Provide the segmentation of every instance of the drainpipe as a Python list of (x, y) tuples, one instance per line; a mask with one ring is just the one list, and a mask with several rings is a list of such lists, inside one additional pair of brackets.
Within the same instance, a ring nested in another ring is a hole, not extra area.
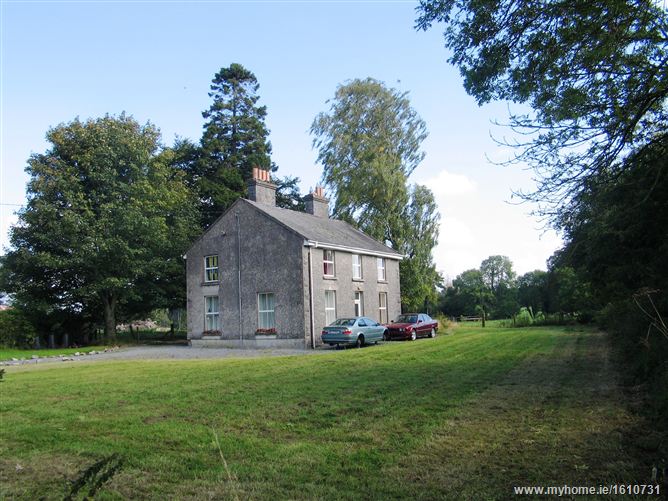
[(313, 284), (312, 259), (312, 249), (309, 245), (308, 252), (309, 280), (309, 302), (310, 322), (310, 326), (311, 348), (315, 350), (314, 313)]
[(236, 222), (237, 236), (237, 250), (238, 278), (238, 298), (239, 320), (239, 336), (240, 342), (242, 349), (244, 344), (242, 330), (242, 308), (241, 285), (241, 255), (240, 234), (240, 230), (239, 211), (235, 211)]

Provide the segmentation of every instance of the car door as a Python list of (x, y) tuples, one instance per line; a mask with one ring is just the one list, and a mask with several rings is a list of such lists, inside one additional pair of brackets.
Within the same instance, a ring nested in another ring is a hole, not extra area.
[(366, 341), (367, 339), (368, 341), (368, 328), (364, 318), (358, 318), (355, 325), (357, 326), (356, 331), (355, 329), (356, 335), (356, 337), (359, 337), (359, 335), (363, 335)]
[(418, 314), (417, 317), (417, 323), (415, 329), (418, 336), (424, 336), (425, 334), (425, 330), (424, 317), (422, 314)]
[(369, 318), (365, 318), (366, 323), (369, 327), (369, 333), (374, 341), (382, 339), (385, 328), (378, 323), (373, 320)]

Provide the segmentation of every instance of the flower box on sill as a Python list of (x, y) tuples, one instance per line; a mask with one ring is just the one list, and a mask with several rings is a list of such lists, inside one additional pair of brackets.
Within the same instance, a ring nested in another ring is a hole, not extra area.
[(275, 339), (277, 336), (277, 332), (275, 328), (270, 328), (268, 329), (257, 329), (255, 333), (256, 340), (257, 339)]
[(222, 334), (223, 333), (219, 330), (207, 330), (202, 332), (202, 337), (203, 339), (212, 338), (220, 338)]

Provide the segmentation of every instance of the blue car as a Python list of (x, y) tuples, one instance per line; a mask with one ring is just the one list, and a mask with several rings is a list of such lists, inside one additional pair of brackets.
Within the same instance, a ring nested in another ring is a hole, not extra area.
[(364, 317), (354, 317), (352, 318), (344, 318), (338, 319), (328, 326), (323, 329), (321, 334), (323, 343), (328, 344), (331, 346), (352, 345), (360, 348), (366, 344), (372, 342), (376, 343), (384, 338), (387, 333), (387, 328), (371, 319)]

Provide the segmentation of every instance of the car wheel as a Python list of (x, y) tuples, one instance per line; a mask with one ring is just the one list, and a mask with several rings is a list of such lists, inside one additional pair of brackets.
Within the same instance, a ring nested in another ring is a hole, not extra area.
[(417, 338), (417, 334), (415, 330), (413, 330), (411, 334), (410, 340), (413, 341), (415, 341)]
[(433, 338), (437, 337), (436, 336), (436, 333), (434, 328), (432, 328), (430, 332), (430, 336), (428, 337)]
[(391, 339), (389, 334), (386, 330), (383, 335), (383, 340), (386, 341), (390, 341)]
[(361, 334), (357, 339), (356, 344), (356, 348), (362, 348), (363, 345), (364, 347), (364, 338)]

